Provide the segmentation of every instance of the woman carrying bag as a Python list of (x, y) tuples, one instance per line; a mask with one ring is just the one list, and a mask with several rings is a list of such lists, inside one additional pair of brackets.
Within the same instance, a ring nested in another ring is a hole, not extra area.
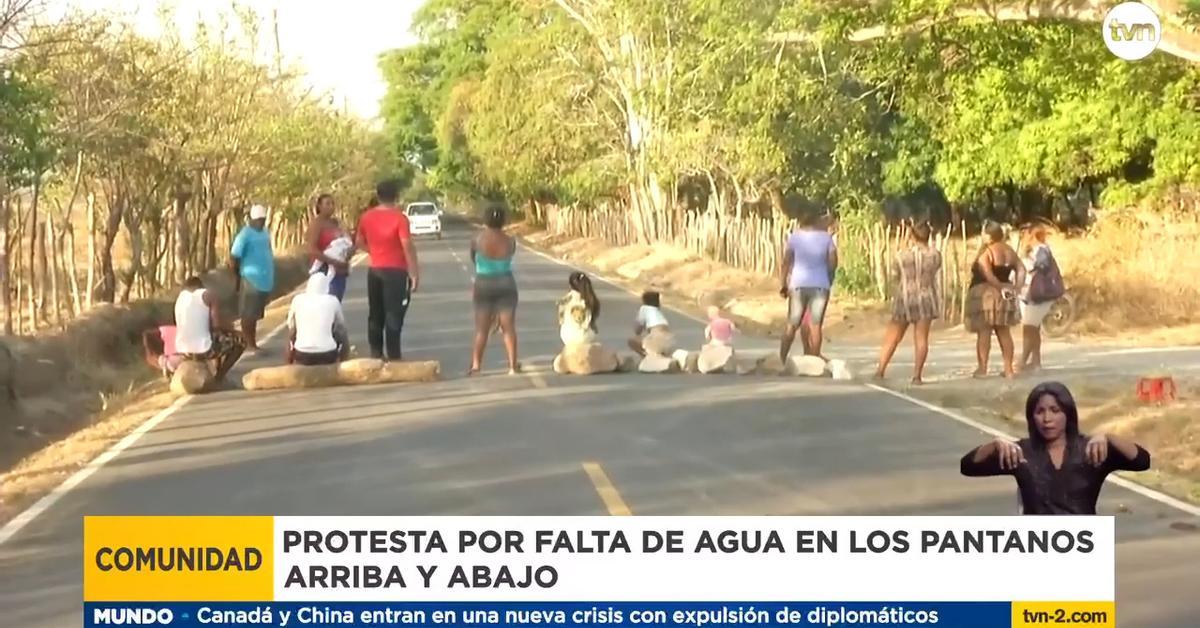
[(1042, 323), (1056, 300), (1062, 297), (1066, 290), (1062, 275), (1051, 250), (1046, 242), (1047, 230), (1043, 225), (1037, 225), (1026, 231), (1021, 248), (1022, 260), (1026, 270), (1026, 279), (1020, 303), (1023, 343), (1020, 367), (1022, 371), (1036, 371), (1042, 367)]

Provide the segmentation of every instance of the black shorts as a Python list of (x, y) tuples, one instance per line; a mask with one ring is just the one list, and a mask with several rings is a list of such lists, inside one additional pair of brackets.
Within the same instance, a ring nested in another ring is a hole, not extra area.
[(518, 302), (518, 295), (516, 283), (512, 274), (504, 274), (500, 275), (479, 275), (475, 279), (473, 303), (477, 311), (493, 315), (515, 310)]
[(270, 293), (257, 290), (254, 286), (247, 282), (243, 281), (240, 300), (240, 315), (242, 320), (250, 320), (255, 321), (262, 320), (265, 314), (265, 309), (270, 299)]
[(307, 353), (299, 351), (294, 351), (294, 360), (295, 364), (308, 366), (319, 365), (328, 365), (338, 363), (340, 355), (340, 350), (333, 350), (333, 351), (321, 353)]

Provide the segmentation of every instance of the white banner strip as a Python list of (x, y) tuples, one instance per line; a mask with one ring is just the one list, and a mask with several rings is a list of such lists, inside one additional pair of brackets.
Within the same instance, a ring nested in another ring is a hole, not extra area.
[(1003, 601), (1026, 600), (1112, 601), (1114, 597), (1114, 522), (1112, 517), (275, 517), (274, 561), (276, 601), (697, 601), (738, 600), (773, 601)]

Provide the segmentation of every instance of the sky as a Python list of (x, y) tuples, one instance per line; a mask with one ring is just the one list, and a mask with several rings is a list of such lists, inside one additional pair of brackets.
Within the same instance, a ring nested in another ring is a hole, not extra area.
[[(249, 7), (268, 20), (273, 10), (278, 10), (280, 47), (284, 57), (307, 71), (307, 84), (321, 91), (329, 91), (335, 98), (335, 103), (368, 120), (376, 118), (385, 88), (377, 66), (377, 57), (382, 52), (411, 44), (416, 40), (409, 32), (412, 14), (424, 0), (238, 0), (238, 5)], [(74, 8), (88, 12), (100, 10), (125, 16), (144, 34), (152, 36), (160, 30), (159, 0), (48, 0), (48, 19)], [(231, 6), (230, 0), (169, 0), (168, 4), (175, 7), (180, 30), (186, 34), (197, 17), (210, 22)]]

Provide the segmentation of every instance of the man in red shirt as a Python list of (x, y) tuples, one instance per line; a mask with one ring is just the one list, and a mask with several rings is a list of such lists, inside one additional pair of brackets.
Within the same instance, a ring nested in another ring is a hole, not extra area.
[(401, 360), (401, 333), (411, 294), (417, 291), (419, 283), (419, 269), (416, 250), (412, 242), (408, 217), (397, 205), (400, 189), (399, 183), (393, 179), (379, 183), (376, 189), (379, 205), (367, 210), (359, 220), (356, 237), (357, 247), (368, 252), (370, 259), (368, 278), (368, 299), (369, 305), (368, 338), (372, 358)]

